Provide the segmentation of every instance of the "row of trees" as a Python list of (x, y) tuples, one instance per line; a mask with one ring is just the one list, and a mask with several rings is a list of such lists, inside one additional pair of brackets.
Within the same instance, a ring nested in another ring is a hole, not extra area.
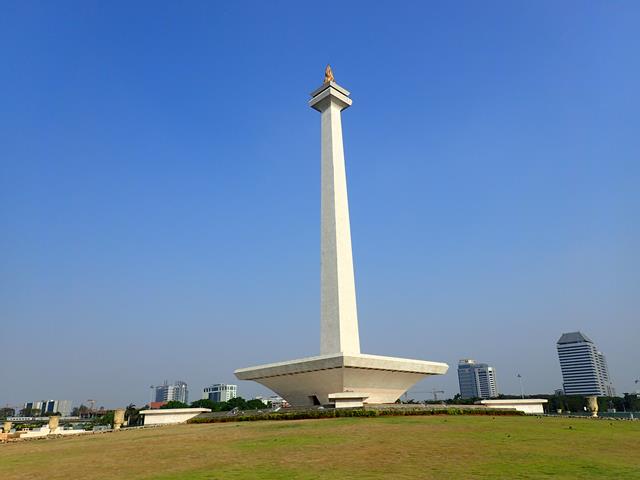
[[(255, 410), (269, 408), (270, 405), (257, 399), (247, 400), (241, 397), (236, 397), (224, 402), (217, 402), (207, 399), (203, 399), (192, 402), (190, 406), (195, 408), (206, 408), (210, 409), (214, 412), (226, 411), (230, 411), (234, 409), (245, 410)], [(171, 401), (161, 407), (162, 409), (183, 408), (188, 408), (189, 406), (185, 403), (177, 401)]]
[[(586, 401), (585, 396), (579, 395), (561, 395), (537, 394), (524, 397), (527, 398), (539, 398), (548, 400), (547, 407), (549, 412), (554, 412), (561, 410), (564, 412), (582, 412), (586, 406)], [(606, 411), (613, 408), (617, 411), (640, 411), (640, 398), (635, 394), (625, 393), (623, 397), (598, 397), (598, 405), (600, 411)], [(444, 400), (446, 404), (469, 405), (475, 403), (480, 398), (463, 398), (458, 394), (452, 399)], [(499, 395), (496, 399), (517, 399), (521, 398), (520, 396), (508, 395)], [(442, 401), (425, 401), (429, 404), (442, 403)]]
[(15, 415), (15, 409), (10, 407), (2, 407), (4, 408), (0, 408), (0, 419), (4, 419)]
[[(185, 403), (174, 401), (169, 402), (160, 408), (166, 409), (195, 407), (200, 408), (208, 408), (215, 412), (230, 411), (234, 409), (245, 410), (256, 410), (269, 408), (270, 404), (265, 403), (260, 400), (255, 399), (251, 400), (246, 400), (241, 397), (237, 397), (225, 402), (216, 402), (206, 399), (198, 400), (193, 402), (189, 405)], [(129, 425), (142, 425), (143, 421), (143, 417), (139, 412), (150, 407), (147, 405), (141, 408), (137, 408), (135, 404), (129, 404), (125, 410), (125, 419)], [(91, 422), (97, 425), (109, 425), (113, 424), (114, 411), (107, 411), (107, 412), (92, 419)], [(82, 405), (73, 409), (72, 415), (77, 416), (83, 415), (88, 416), (90, 410), (87, 406)], [(0, 408), (0, 419), (15, 415), (15, 409), (7, 407), (5, 408)], [(31, 412), (22, 411), (21, 414), (25, 416), (31, 416)], [(47, 416), (52, 415), (59, 415), (59, 413), (48, 413)]]
[[(241, 397), (237, 397), (225, 402), (216, 402), (206, 399), (194, 401), (189, 405), (185, 403), (177, 401), (171, 401), (160, 408), (164, 409), (183, 408), (193, 407), (210, 409), (215, 412), (226, 411), (230, 411), (234, 409), (245, 410), (255, 410), (268, 408), (271, 406), (259, 400), (246, 400)], [(141, 408), (137, 408), (135, 404), (129, 404), (125, 410), (125, 420), (130, 426), (143, 425), (143, 417), (140, 413), (141, 410), (148, 409), (148, 404)], [(114, 411), (108, 411), (105, 413), (90, 420), (92, 424), (99, 425), (112, 425), (114, 418)], [(13, 415), (14, 409), (0, 409), (0, 418)], [(88, 409), (81, 406), (76, 413), (86, 413)]]
[[(241, 397), (237, 397), (225, 402), (216, 402), (206, 399), (194, 401), (189, 405), (185, 403), (177, 401), (171, 401), (160, 408), (165, 409), (188, 408), (190, 407), (199, 408), (208, 408), (215, 412), (226, 411), (230, 411), (236, 408), (240, 410), (255, 410), (269, 408), (269, 405), (259, 400), (246, 400)], [(129, 404), (125, 410), (125, 420), (129, 426), (143, 425), (143, 417), (140, 413), (141, 410), (148, 409), (148, 404), (141, 408), (137, 408), (135, 404)], [(113, 425), (114, 411), (108, 411), (107, 413), (93, 420), (93, 423), (99, 425)]]
[[(586, 401), (584, 396), (568, 395), (541, 395), (537, 398), (545, 398), (549, 401), (548, 405), (549, 411), (554, 412), (560, 409), (564, 412), (576, 412), (583, 411), (586, 406)], [(640, 411), (640, 398), (635, 394), (625, 393), (623, 397), (598, 397), (598, 407), (600, 411), (606, 411), (612, 409), (620, 412), (625, 411)]]

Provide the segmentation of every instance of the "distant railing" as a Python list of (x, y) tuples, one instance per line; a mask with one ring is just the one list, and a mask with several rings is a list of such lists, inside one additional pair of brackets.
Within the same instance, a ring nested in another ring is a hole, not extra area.
[[(640, 412), (614, 412), (598, 411), (598, 417), (603, 418), (610, 418), (633, 419), (640, 419)], [(590, 417), (593, 415), (589, 412), (570, 412), (564, 411), (560, 413), (552, 412), (547, 415), (552, 416), (557, 416), (561, 417), (565, 416), (578, 417)]]
[[(7, 417), (6, 421), (10, 421), (14, 423), (27, 422), (49, 422), (50, 417), (46, 416), (42, 417), (28, 416), (15, 416), (13, 417)], [(59, 422), (77, 422), (82, 421), (81, 417), (77, 416), (67, 416), (65, 417), (63, 416), (59, 418)]]

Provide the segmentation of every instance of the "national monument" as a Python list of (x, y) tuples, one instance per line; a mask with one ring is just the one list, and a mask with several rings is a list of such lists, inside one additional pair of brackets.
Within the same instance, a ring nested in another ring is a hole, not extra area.
[(440, 375), (446, 373), (448, 365), (444, 363), (362, 354), (360, 348), (345, 166), (342, 135), (341, 112), (352, 104), (349, 92), (335, 82), (331, 69), (328, 65), (323, 85), (311, 93), (309, 106), (321, 113), (321, 330), (320, 355), (235, 370), (238, 379), (256, 381), (277, 393), (294, 406), (321, 405), (335, 404), (336, 407), (357, 406), (363, 403), (393, 403), (414, 384), (428, 375)]

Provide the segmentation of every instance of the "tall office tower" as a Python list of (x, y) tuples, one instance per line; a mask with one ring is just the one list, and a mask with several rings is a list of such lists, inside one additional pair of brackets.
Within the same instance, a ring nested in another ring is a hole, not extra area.
[(458, 374), (461, 398), (492, 398), (498, 396), (495, 371), (494, 368), (484, 363), (476, 363), (476, 361), (471, 359), (461, 359), (458, 365)]
[(154, 387), (155, 391), (155, 402), (161, 402), (178, 401), (184, 403), (188, 403), (188, 390), (187, 383), (182, 381), (176, 381), (172, 384), (168, 384), (166, 380), (162, 385)]
[(605, 357), (588, 337), (580, 332), (563, 333), (557, 343), (557, 349), (563, 380), (563, 390), (566, 395), (585, 395), (614, 396), (615, 392), (609, 374)]
[(43, 401), (35, 401), (31, 402), (25, 402), (22, 410), (22, 414), (28, 416), (41, 416), (43, 412), (42, 413), (43, 405)]
[(233, 398), (237, 397), (237, 385), (227, 384), (215, 384), (204, 388), (203, 393), (203, 399), (208, 399), (214, 402), (224, 402), (228, 401)]
[(24, 405), (24, 410), (31, 412), (31, 416), (40, 416), (48, 414), (60, 413), (63, 416), (70, 416), (72, 409), (72, 402), (69, 400), (40, 400), (42, 401), (26, 402)]

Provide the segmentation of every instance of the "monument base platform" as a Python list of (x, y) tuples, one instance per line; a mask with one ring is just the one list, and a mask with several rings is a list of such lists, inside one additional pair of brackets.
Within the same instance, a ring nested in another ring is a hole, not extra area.
[(203, 413), (210, 413), (212, 410), (205, 408), (180, 408), (170, 409), (155, 409), (141, 410), (140, 414), (144, 415), (144, 426), (185, 423), (189, 420)]
[(356, 392), (367, 396), (363, 403), (377, 404), (394, 402), (413, 385), (428, 375), (443, 375), (448, 369), (448, 365), (443, 363), (364, 354), (346, 354), (340, 353), (312, 357), (239, 369), (234, 372), (238, 379), (255, 381), (274, 391), (294, 406), (327, 405), (333, 403), (334, 399), (329, 395), (345, 392)]

